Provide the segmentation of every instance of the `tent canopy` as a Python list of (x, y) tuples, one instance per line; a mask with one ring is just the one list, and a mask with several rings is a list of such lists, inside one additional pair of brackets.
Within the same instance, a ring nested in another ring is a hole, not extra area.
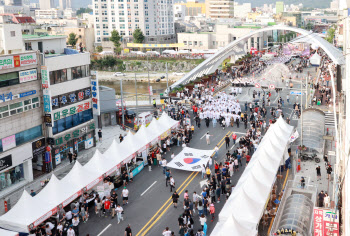
[(98, 150), (87, 164), (83, 166), (77, 161), (70, 172), (62, 179), (58, 180), (53, 174), (48, 184), (34, 197), (30, 196), (28, 192), (24, 190), (22, 195), (18, 202), (14, 205), (10, 211), (0, 217), (0, 227), (11, 231), (28, 233), (31, 226), (36, 227), (51, 216), (57, 212), (57, 206), (61, 205), (65, 206), (78, 197), (83, 191), (88, 190), (103, 180), (104, 174), (110, 174), (120, 167), (121, 163), (127, 161), (136, 154), (136, 152), (145, 147), (152, 141), (156, 139), (169, 130), (177, 125), (178, 121), (173, 120), (164, 113), (159, 121), (154, 119), (152, 127), (142, 127), (134, 136), (130, 131), (121, 144), (114, 140), (106, 152), (101, 154)]
[[(218, 232), (224, 230), (223, 226), (227, 221), (232, 222), (232, 217), (235, 219), (239, 219), (239, 225), (229, 223), (228, 229), (234, 232), (244, 229), (251, 234), (243, 232), (236, 235), (256, 235), (256, 233), (252, 234), (259, 222), (267, 199), (273, 185), (279, 166), (283, 160), (284, 154), (287, 150), (287, 146), (290, 137), (293, 131), (293, 127), (285, 123), (285, 121), (280, 117), (268, 130), (263, 139), (260, 143), (249, 164), (240, 178), (230, 197), (219, 215), (219, 222), (213, 231)], [(225, 235), (217, 233), (216, 235)], [(228, 231), (222, 231), (223, 232), (230, 232)]]

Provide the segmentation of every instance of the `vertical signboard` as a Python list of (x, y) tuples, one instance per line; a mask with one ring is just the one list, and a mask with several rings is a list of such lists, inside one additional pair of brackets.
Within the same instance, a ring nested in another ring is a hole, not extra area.
[[(48, 70), (46, 66), (41, 66), (41, 76), (43, 92), (44, 114), (45, 113), (44, 117), (46, 125), (46, 126), (53, 127), (54, 125), (51, 112), (52, 112), (51, 92), (50, 87), (50, 81), (49, 74)], [(51, 125), (50, 123), (51, 121)]]
[(51, 93), (49, 89), (44, 89), (43, 92), (43, 96), (44, 108), (44, 112), (46, 113), (50, 113), (51, 111)]
[(100, 115), (100, 109), (99, 92), (98, 74), (98, 72), (96, 71), (91, 71), (91, 78), (92, 102), (93, 111), (94, 115)]
[(42, 84), (42, 88), (44, 89), (48, 89), (49, 87), (49, 73), (46, 66), (41, 66), (41, 70)]
[(325, 236), (330, 235), (335, 236), (339, 236), (339, 216), (338, 211), (334, 212), (330, 209), (316, 208), (315, 206), (314, 211), (314, 236)]

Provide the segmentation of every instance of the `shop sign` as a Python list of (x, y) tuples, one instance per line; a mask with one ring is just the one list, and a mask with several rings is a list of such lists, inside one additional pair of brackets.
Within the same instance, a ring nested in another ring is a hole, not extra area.
[(41, 72), (42, 84), (42, 88), (44, 89), (48, 89), (50, 85), (49, 78), (49, 73), (46, 66), (41, 66)]
[(95, 180), (88, 185), (86, 187), (87, 192), (89, 190), (97, 184), (102, 181), (103, 177), (101, 176)]
[(62, 110), (54, 112), (53, 117), (54, 117), (54, 121), (70, 116), (75, 114), (86, 110), (91, 109), (91, 101), (87, 101), (87, 102), (78, 103), (78, 104), (71, 106), (73, 107), (68, 107)]
[(107, 177), (108, 176), (121, 167), (121, 166), (119, 163), (118, 165), (114, 167), (108, 171), (106, 173)]
[(91, 71), (91, 82), (92, 98), (93, 114), (98, 115), (100, 115), (100, 110), (99, 93), (99, 89), (98, 76), (98, 72), (96, 71)]
[(63, 136), (56, 138), (55, 139), (55, 145), (60, 145), (65, 142), (67, 142), (72, 139), (77, 138), (86, 133), (92, 130), (95, 130), (95, 123), (93, 120), (91, 123), (86, 126), (83, 127), (79, 129), (75, 130), (72, 131), (67, 133)]
[(52, 127), (52, 123), (53, 125), (51, 114), (45, 114), (44, 117), (44, 121), (46, 126), (48, 127)]
[(0, 60), (0, 69), (14, 68), (14, 63), (13, 56), (4, 56), (6, 57), (1, 57)]
[(339, 218), (338, 211), (336, 212), (331, 211), (333, 210), (328, 209), (316, 208), (315, 206), (314, 211), (314, 235), (317, 236), (324, 236), (328, 235), (339, 236)]
[(161, 140), (162, 140), (168, 137), (171, 133), (171, 129), (169, 129), (160, 136)]
[(36, 90), (30, 90), (32, 91), (28, 91), (23, 93), (18, 94), (14, 94), (11, 92), (4, 94), (0, 94), (0, 103), (9, 101), (24, 97), (29, 96), (36, 94)]
[(8, 168), (12, 166), (12, 155), (7, 155), (9, 156), (6, 156), (0, 159), (0, 171), (1, 171)]
[(89, 138), (91, 139), (87, 139), (85, 142), (85, 149), (89, 149), (89, 148), (93, 147), (94, 141), (93, 143), (93, 138)]
[(80, 189), (78, 192), (74, 194), (63, 202), (62, 204), (64, 208), (66, 206), (74, 200), (83, 193), (82, 192)]
[(20, 83), (21, 83), (37, 80), (37, 71), (36, 69), (32, 69), (32, 70), (23, 71), (19, 72), (19, 79)]
[(9, 136), (5, 138), (2, 139), (2, 143), (3, 151), (9, 150), (10, 149), (16, 147), (16, 140), (15, 135), (10, 135), (12, 136)]
[(35, 53), (30, 53), (32, 54), (28, 54), (22, 55), (20, 57), (20, 65), (23, 66), (32, 65), (36, 65), (37, 63), (37, 58)]
[(44, 221), (53, 215), (57, 213), (57, 207), (56, 207), (52, 210), (51, 210), (47, 213), (38, 219), (33, 223), (34, 228), (38, 226)]
[(33, 155), (34, 156), (41, 154), (44, 152), (45, 152), (45, 138), (41, 138), (43, 139), (40, 139), (32, 143), (32, 147)]
[(31, 65), (35, 65), (37, 64), (37, 60), (36, 53), (29, 53), (31, 54), (18, 55), (1, 57), (0, 60), (0, 70), (5, 69), (18, 67)]
[(47, 89), (44, 89), (43, 92), (43, 96), (44, 108), (44, 112), (46, 113), (50, 113), (51, 111), (51, 91)]
[(142, 162), (139, 166), (132, 171), (133, 176), (136, 176), (140, 171), (141, 173), (141, 171), (144, 167), (144, 162)]

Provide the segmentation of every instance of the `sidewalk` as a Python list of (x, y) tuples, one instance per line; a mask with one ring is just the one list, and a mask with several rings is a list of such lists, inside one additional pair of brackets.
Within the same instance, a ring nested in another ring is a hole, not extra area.
[[(123, 131), (118, 125), (116, 126), (111, 126), (103, 127), (102, 131), (102, 135), (103, 139), (102, 142), (97, 142), (95, 147), (89, 148), (91, 149), (80, 151), (78, 157), (78, 161), (84, 166), (92, 157), (97, 149), (102, 153), (104, 153), (112, 143), (114, 138), (119, 142), (118, 138), (120, 134), (125, 135), (127, 134), (127, 131)], [(7, 198), (8, 204), (8, 209), (14, 206), (20, 198), (23, 192), (23, 188), (20, 189), (4, 197), (1, 202), (0, 207), (0, 215), (4, 214), (5, 212), (3, 201)], [(31, 182), (27, 184), (24, 188), (29, 194), (32, 189), (38, 194), (42, 189), (41, 185), (41, 181), (45, 181), (51, 177), (52, 172), (47, 174), (43, 175)], [(72, 167), (73, 167), (74, 163), (69, 163), (68, 158), (60, 163), (53, 172), (59, 180), (68, 174)]]

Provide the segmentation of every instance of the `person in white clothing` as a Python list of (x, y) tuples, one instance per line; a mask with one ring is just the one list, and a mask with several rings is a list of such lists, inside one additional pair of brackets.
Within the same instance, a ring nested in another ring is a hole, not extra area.
[(163, 170), (163, 174), (165, 174), (167, 165), (167, 162), (165, 158), (163, 158), (162, 163)]
[(124, 220), (122, 216), (123, 208), (119, 205), (121, 204), (118, 204), (116, 209), (117, 215), (118, 225), (122, 219), (122, 222)]
[(162, 235), (165, 236), (171, 236), (171, 232), (167, 226), (166, 228), (163, 232)]
[(210, 144), (210, 136), (213, 136), (208, 133), (210, 132), (207, 132), (206, 135), (206, 141), (209, 146)]
[(67, 236), (75, 236), (75, 232), (72, 228), (72, 227), (71, 225), (67, 232)]
[(128, 204), (128, 197), (129, 191), (125, 186), (123, 190), (122, 189), (123, 204), (123, 205)]

